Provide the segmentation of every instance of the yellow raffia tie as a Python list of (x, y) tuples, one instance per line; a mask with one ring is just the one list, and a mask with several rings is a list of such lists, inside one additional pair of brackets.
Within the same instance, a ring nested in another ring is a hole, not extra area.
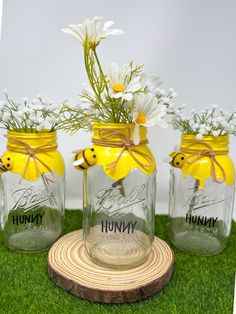
[[(134, 148), (134, 144), (131, 139), (130, 128), (131, 127), (127, 126), (128, 133), (128, 137), (122, 132), (115, 130), (112, 128), (101, 128), (98, 132), (98, 134), (101, 139), (102, 140), (96, 140), (94, 139), (92, 140), (95, 145), (106, 146), (117, 148), (122, 148), (116, 160), (106, 165), (106, 167), (111, 168), (111, 170), (115, 171), (117, 166), (118, 162), (125, 150), (127, 150), (135, 161), (136, 161), (138, 165), (145, 169), (146, 168), (151, 168), (153, 165), (153, 161), (151, 157), (143, 152), (139, 150)], [(134, 154), (135, 153), (145, 158), (147, 162), (147, 164), (144, 163), (139, 160)], [(111, 139), (114, 137), (118, 137), (122, 140), (119, 142), (106, 141), (107, 139)], [(147, 139), (146, 141), (140, 141), (139, 145), (144, 145), (148, 143)], [(108, 132), (106, 131), (110, 132), (104, 136), (103, 132)]]
[[(216, 159), (215, 156), (220, 155), (227, 155), (229, 151), (222, 151), (218, 152), (214, 151), (212, 147), (207, 143), (205, 141), (197, 140), (195, 141), (194, 141), (189, 145), (185, 148), (181, 148), (181, 152), (189, 154), (191, 155), (186, 158), (186, 162), (190, 165), (194, 163), (204, 157), (209, 157), (211, 161), (211, 174), (213, 181), (213, 182), (218, 183), (220, 184), (224, 182), (226, 178), (225, 170), (224, 169)], [(193, 152), (196, 150), (190, 148), (193, 147), (191, 146), (198, 144), (205, 146), (207, 148), (200, 151)], [(216, 168), (215, 170), (216, 165), (218, 166), (222, 173), (223, 177), (221, 180), (217, 179), (216, 174)], [(193, 157), (195, 157), (194, 159), (190, 161)]]
[[(49, 181), (55, 183), (55, 177), (54, 173), (50, 167), (40, 158), (35, 154), (40, 153), (42, 153), (51, 151), (55, 150), (56, 146), (52, 143), (49, 143), (38, 146), (36, 148), (32, 148), (29, 144), (24, 141), (14, 137), (8, 135), (4, 135), (5, 137), (18, 143), (22, 145), (25, 149), (25, 150), (22, 149), (12, 148), (8, 146), (7, 149), (10, 151), (24, 154), (28, 155), (28, 158), (26, 163), (22, 174), (19, 183), (21, 183), (24, 177), (26, 171), (28, 167), (30, 159), (32, 158), (34, 162), (36, 170), (38, 171), (43, 179), (44, 182), (46, 182), (44, 180)], [(52, 173), (53, 177), (53, 179), (47, 177), (44, 172), (41, 171), (38, 165), (38, 162), (42, 164), (48, 171)]]

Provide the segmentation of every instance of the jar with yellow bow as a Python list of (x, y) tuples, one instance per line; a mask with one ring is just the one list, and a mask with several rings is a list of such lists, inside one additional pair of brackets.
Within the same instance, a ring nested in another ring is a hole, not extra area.
[[(158, 126), (166, 127), (167, 123), (164, 119), (170, 104), (173, 108), (173, 98), (177, 95), (172, 88), (167, 91), (159, 88), (160, 83), (158, 77), (148, 76), (143, 72), (143, 67), (132, 62), (119, 66), (115, 63), (108, 65), (105, 72), (97, 54), (97, 46), (109, 35), (120, 34), (124, 32), (116, 29), (98, 33), (97, 20), (102, 25), (102, 18), (96, 17), (92, 20), (87, 20), (83, 23), (63, 29), (64, 32), (73, 36), (82, 43), (84, 54), (85, 67), (90, 85), (91, 86), (83, 88), (80, 98), (81, 104), (76, 107), (65, 103), (65, 116), (64, 129), (72, 133), (82, 129), (93, 130), (92, 147), (78, 150), (74, 157), (74, 167), (84, 172), (84, 221), (83, 226), (85, 245), (88, 256), (95, 262), (103, 266), (118, 268), (133, 268), (144, 262), (149, 255), (154, 237), (156, 174), (155, 160), (147, 145), (147, 127)], [(105, 31), (110, 21), (104, 24)], [(84, 34), (78, 38), (78, 33)]]
[[(135, 124), (107, 123), (95, 123), (93, 127), (92, 147), (75, 151), (73, 164), (76, 169), (82, 171), (84, 179), (83, 188), (83, 228), (85, 249), (91, 260), (105, 267), (110, 267), (122, 269), (135, 267), (145, 262), (150, 252), (154, 238), (156, 193), (156, 166), (154, 157), (148, 147), (147, 130), (145, 126)], [(138, 131), (138, 144), (134, 144), (136, 128)]]
[[(205, 120), (198, 121), (203, 116), (195, 117), (195, 126), (189, 124), (189, 120), (183, 127), (182, 122), (187, 120), (181, 116), (181, 120), (177, 117), (176, 122), (184, 133), (182, 136), (181, 147), (170, 154), (171, 174), (170, 183), (169, 206), (169, 231), (170, 239), (176, 247), (185, 251), (196, 254), (207, 255), (212, 255), (217, 254), (225, 248), (230, 235), (234, 198), (234, 192), (235, 172), (233, 163), (229, 155), (229, 136), (225, 127), (227, 122), (228, 127), (232, 126), (233, 115), (223, 115), (224, 119), (217, 119), (216, 108), (214, 108), (206, 115)], [(199, 125), (203, 127), (209, 124), (210, 130), (201, 130)], [(186, 134), (190, 127), (192, 128), (191, 134)], [(222, 120), (225, 125), (220, 125)]]
[[(84, 171), (84, 233), (85, 247), (88, 254), (92, 260), (104, 266), (119, 268), (125, 268), (134, 267), (145, 261), (149, 254), (154, 237), (154, 231), (156, 191), (156, 169), (154, 157), (147, 146), (147, 141), (146, 128), (142, 127), (140, 130), (140, 141), (139, 145), (133, 145), (133, 139), (134, 125), (118, 124), (94, 124), (94, 134), (92, 140), (94, 146), (84, 151), (83, 157), (85, 165), (90, 163), (89, 155), (96, 160), (95, 165)], [(80, 160), (76, 155), (75, 160)], [(75, 165), (79, 164), (75, 161)]]
[[(1, 187), (0, 191), (2, 200), (0, 211), (1, 223), (4, 237), (4, 241), (7, 247), (12, 250), (22, 252), (35, 252), (43, 250), (49, 247), (62, 234), (64, 226), (64, 176), (65, 170), (63, 158), (57, 149), (56, 127), (55, 122), (50, 129), (42, 129), (47, 121), (50, 114), (50, 105), (41, 104), (42, 108), (40, 110), (35, 104), (35, 109), (27, 118), (28, 101), (23, 104), (16, 104), (10, 99), (10, 103), (6, 101), (7, 110), (12, 114), (10, 122), (1, 118), (0, 124), (5, 123), (8, 131), (5, 135), (7, 142), (7, 149), (0, 159)], [(43, 123), (39, 118), (43, 113), (47, 114)], [(52, 110), (55, 115), (56, 108)], [(30, 121), (34, 116), (33, 123)], [(29, 107), (33, 108), (31, 102)]]

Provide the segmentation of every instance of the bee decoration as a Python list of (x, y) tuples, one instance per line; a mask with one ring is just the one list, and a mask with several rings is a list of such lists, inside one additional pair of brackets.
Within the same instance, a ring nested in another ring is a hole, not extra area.
[(185, 155), (185, 154), (179, 151), (180, 152), (176, 151), (173, 151), (170, 155), (171, 159), (170, 163), (173, 167), (182, 168), (184, 165), (186, 160)]
[(12, 158), (8, 156), (4, 156), (0, 158), (0, 174), (7, 171), (11, 170), (13, 167), (13, 163), (11, 159)]
[(97, 156), (93, 147), (89, 148), (88, 148), (81, 150), (74, 151), (73, 153), (75, 153), (73, 160), (73, 166), (78, 170), (85, 170), (89, 168), (90, 167), (94, 166), (97, 160)]

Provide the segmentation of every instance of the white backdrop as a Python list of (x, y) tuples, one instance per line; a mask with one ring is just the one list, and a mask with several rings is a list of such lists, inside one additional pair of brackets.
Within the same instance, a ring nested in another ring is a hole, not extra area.
[[(99, 51), (103, 64), (109, 62), (116, 61), (121, 64), (133, 59), (137, 63), (144, 64), (147, 72), (160, 76), (164, 82), (163, 87), (172, 87), (180, 94), (176, 101), (187, 103), (190, 108), (199, 108), (216, 103), (228, 110), (236, 108), (235, 93), (236, 53), (236, 21), (235, 17), (236, 7), (236, 0), (210, 0), (206, 1), (190, 0), (150, 0), (146, 1), (130, 0), (92, 0), (88, 1), (74, 0), (4, 0), (3, 11), (2, 37), (0, 49), (0, 90), (7, 89), (12, 97), (19, 98), (26, 96), (33, 97), (39, 93), (60, 102), (64, 98), (72, 100), (79, 94), (81, 84), (86, 78), (83, 63), (82, 49), (79, 43), (73, 38), (61, 32), (61, 28), (71, 24), (78, 24), (86, 18), (101, 15), (107, 20), (116, 20), (116, 27), (126, 30), (124, 36), (110, 37), (101, 44)], [(167, 209), (168, 193), (169, 166), (162, 161), (179, 141), (179, 133), (171, 130), (153, 129), (149, 132), (150, 146), (157, 160), (158, 168), (158, 188), (157, 211), (162, 212)], [(82, 131), (71, 137), (59, 133), (59, 147), (65, 158), (67, 169), (67, 208), (75, 208), (81, 206), (82, 188), (82, 174), (73, 169), (71, 165), (72, 149), (86, 147), (90, 142), (90, 135)], [(231, 154), (236, 163), (236, 140), (231, 138)], [(4, 151), (5, 143), (1, 136), (0, 154)]]

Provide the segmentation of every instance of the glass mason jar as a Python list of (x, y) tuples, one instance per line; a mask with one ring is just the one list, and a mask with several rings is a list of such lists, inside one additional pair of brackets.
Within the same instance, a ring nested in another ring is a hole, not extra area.
[(225, 247), (230, 234), (234, 199), (234, 166), (231, 159), (228, 155), (228, 136), (206, 136), (200, 141), (196, 141), (194, 135), (183, 135), (180, 151), (172, 153), (172, 165), (170, 182), (169, 205), (169, 236), (174, 245), (180, 249), (194, 254), (209, 255), (215, 255), (222, 251)]
[(155, 160), (147, 146), (146, 128), (140, 127), (140, 143), (136, 146), (133, 145), (132, 139), (134, 128), (134, 124), (94, 124), (93, 147), (89, 149), (92, 151), (92, 155), (97, 158), (95, 166), (87, 169), (84, 173), (84, 219), (83, 223), (85, 247), (88, 255), (91, 260), (103, 266), (118, 268), (130, 268), (138, 266), (146, 260), (150, 252), (154, 236), (155, 209), (156, 193), (156, 175)]
[(63, 158), (57, 150), (56, 133), (44, 131), (40, 133), (21, 133), (10, 131), (6, 136), (8, 139), (7, 150), (1, 158), (1, 192), (3, 201), (1, 205), (1, 222), (6, 246), (13, 250), (21, 252), (35, 252), (43, 250), (51, 246), (52, 243), (59, 238), (63, 231), (64, 225), (64, 174), (65, 170)]

